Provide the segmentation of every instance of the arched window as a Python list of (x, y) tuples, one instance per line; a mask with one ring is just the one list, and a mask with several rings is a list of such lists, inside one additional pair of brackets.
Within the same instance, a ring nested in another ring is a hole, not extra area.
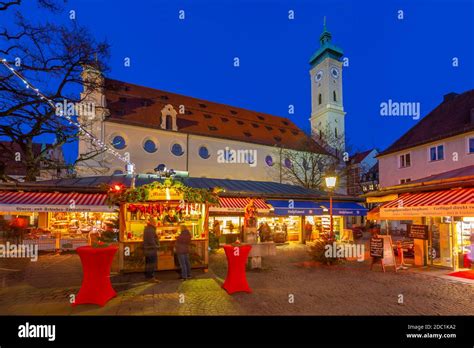
[(336, 91), (333, 91), (333, 101), (336, 102), (337, 102), (337, 100)]
[(336, 127), (335, 130), (335, 138), (338, 138), (338, 132)]
[(320, 94), (318, 96), (318, 100), (320, 106), (322, 103), (322, 95)]
[(171, 115), (167, 115), (166, 118), (166, 130), (172, 130), (172, 117)]
[(322, 130), (319, 130), (319, 138), (322, 139)]

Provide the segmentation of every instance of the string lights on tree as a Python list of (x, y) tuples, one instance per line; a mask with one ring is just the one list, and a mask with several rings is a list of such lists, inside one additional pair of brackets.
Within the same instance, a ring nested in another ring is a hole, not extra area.
[(132, 175), (134, 172), (135, 165), (130, 161), (128, 156), (124, 156), (112, 148), (96, 137), (83, 127), (83, 125), (76, 121), (70, 116), (61, 109), (57, 110), (55, 103), (50, 99), (43, 94), (39, 89), (35, 87), (23, 76), (10, 65), (5, 58), (1, 59), (1, 63), (12, 72), (12, 74), (19, 78), (24, 84), (26, 89), (29, 89), (35, 92), (36, 95), (42, 100), (49, 104), (53, 109), (57, 111), (56, 113), (63, 117), (72, 125), (76, 126), (89, 140), (90, 138), (91, 143), (110, 153), (123, 162), (126, 163), (127, 172)]

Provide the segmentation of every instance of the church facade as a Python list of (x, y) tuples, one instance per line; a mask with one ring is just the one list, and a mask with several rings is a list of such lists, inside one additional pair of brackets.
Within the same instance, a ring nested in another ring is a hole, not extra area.
[[(82, 100), (96, 104), (94, 115), (80, 116), (79, 120), (90, 132), (123, 155), (128, 156), (135, 167), (135, 172), (153, 174), (164, 169), (189, 172), (189, 176), (198, 177), (284, 182), (281, 174), (282, 168), (294, 165), (283, 153), (282, 149), (299, 152), (309, 151), (331, 156), (328, 138), (339, 140), (334, 152), (339, 155), (344, 149), (344, 114), (342, 94), (342, 51), (331, 43), (331, 35), (325, 28), (320, 38), (320, 47), (310, 60), (312, 111), (310, 119), (312, 134), (307, 134), (287, 118), (235, 107), (106, 78), (100, 72), (89, 67), (83, 71), (83, 80), (95, 82), (99, 87), (89, 92), (85, 86)], [(104, 175), (125, 173), (125, 163), (104, 152), (83, 163), (77, 170), (79, 176)], [(79, 155), (89, 153), (93, 147), (88, 139), (80, 138), (79, 143)]]

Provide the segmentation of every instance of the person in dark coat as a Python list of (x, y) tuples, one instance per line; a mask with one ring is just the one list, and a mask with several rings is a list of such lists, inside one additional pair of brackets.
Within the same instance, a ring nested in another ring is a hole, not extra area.
[(154, 277), (157, 267), (157, 262), (158, 260), (157, 253), (159, 249), (159, 239), (156, 233), (156, 228), (154, 223), (152, 219), (149, 219), (146, 226), (144, 230), (143, 241), (144, 252), (145, 258), (145, 276), (147, 279), (156, 281), (158, 280)]
[(182, 226), (180, 235), (176, 239), (175, 250), (181, 270), (181, 279), (191, 279), (191, 267), (189, 255), (189, 250), (191, 242), (191, 235), (188, 229), (184, 226)]

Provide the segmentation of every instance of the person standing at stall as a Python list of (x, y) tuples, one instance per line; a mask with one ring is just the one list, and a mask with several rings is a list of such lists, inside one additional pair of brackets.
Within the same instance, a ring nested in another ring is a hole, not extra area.
[(312, 240), (313, 225), (308, 221), (306, 221), (306, 223), (304, 227), (305, 235), (305, 242), (311, 242)]
[(180, 235), (176, 239), (175, 250), (181, 270), (181, 279), (185, 280), (192, 278), (191, 273), (191, 267), (189, 255), (189, 249), (191, 242), (191, 235), (186, 226), (182, 226)]
[(155, 272), (157, 268), (158, 259), (157, 255), (159, 248), (159, 239), (156, 233), (156, 225), (151, 217), (150, 219), (147, 220), (147, 224), (144, 230), (143, 240), (143, 244), (145, 257), (145, 278), (151, 281), (159, 282), (157, 278), (155, 278)]

